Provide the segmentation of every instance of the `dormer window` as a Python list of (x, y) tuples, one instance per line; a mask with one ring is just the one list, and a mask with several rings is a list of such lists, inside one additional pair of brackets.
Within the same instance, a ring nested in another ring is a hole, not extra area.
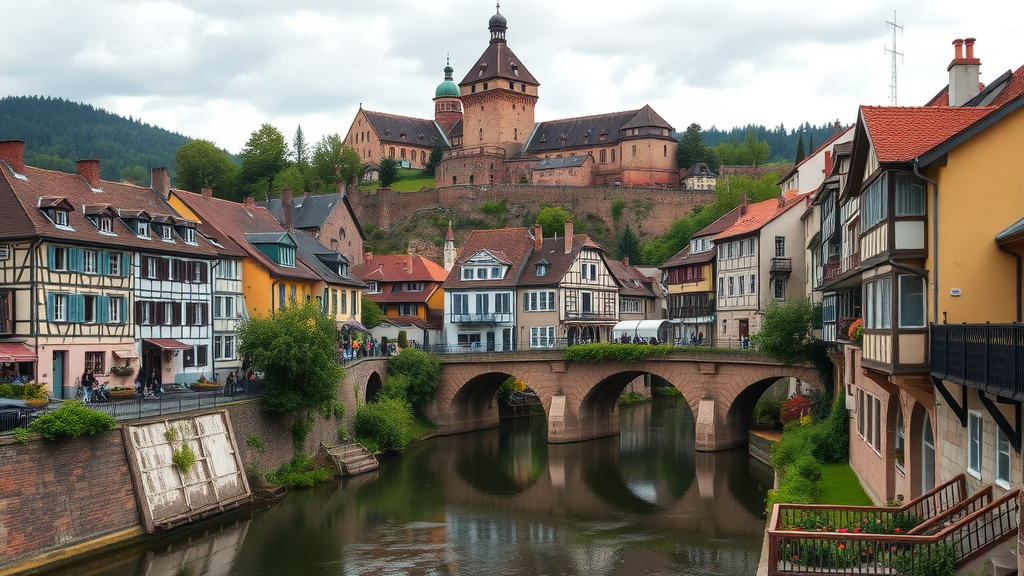
[(173, 235), (173, 228), (168, 225), (162, 225), (161, 228), (161, 238), (163, 241), (174, 242)]
[(294, 247), (288, 246), (280, 246), (280, 260), (279, 264), (286, 267), (295, 267), (295, 260), (296, 252)]
[(99, 217), (96, 222), (97, 228), (100, 232), (111, 234), (112, 232), (112, 219), (109, 217)]
[(141, 238), (149, 238), (150, 236), (149, 223), (145, 221), (140, 220), (136, 222), (135, 231), (137, 236)]
[(367, 282), (366, 287), (367, 293), (375, 294), (380, 292), (378, 283), (374, 282)]
[(339, 264), (337, 267), (337, 273), (339, 276), (346, 277), (348, 276), (348, 270), (346, 265), (344, 264)]
[(55, 225), (59, 227), (69, 227), (68, 212), (65, 210), (56, 209), (52, 211), (52, 217)]
[(536, 268), (536, 276), (541, 277), (546, 275), (548, 270), (547, 266), (543, 264), (538, 264)]
[(197, 244), (196, 238), (195, 229), (188, 227), (184, 227), (180, 229), (182, 238), (184, 242), (191, 244)]

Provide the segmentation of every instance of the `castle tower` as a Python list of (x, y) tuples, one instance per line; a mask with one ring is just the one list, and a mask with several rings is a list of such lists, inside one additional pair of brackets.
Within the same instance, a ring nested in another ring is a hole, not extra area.
[(445, 77), (444, 81), (437, 86), (434, 99), (435, 107), (435, 121), (442, 129), (446, 135), (450, 133), (453, 126), (463, 118), (463, 113), (459, 87), (453, 81), (453, 69), (450, 65), (450, 58), (444, 69)]
[(455, 240), (451, 221), (449, 221), (446, 237), (443, 249), (444, 269), (449, 272), (453, 269), (457, 255), (457, 251), (454, 242)]
[(462, 131), (462, 147), (466, 149), (481, 147), (500, 147), (504, 149), (504, 157), (508, 158), (523, 149), (534, 127), (534, 111), (538, 95), (538, 82), (509, 48), (506, 43), (507, 20), (500, 12), (500, 4), (497, 13), (489, 19), (490, 44), (459, 85), (464, 109)]

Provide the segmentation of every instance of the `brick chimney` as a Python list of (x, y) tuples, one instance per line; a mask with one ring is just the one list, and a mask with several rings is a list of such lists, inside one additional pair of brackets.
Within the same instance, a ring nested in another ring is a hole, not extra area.
[(407, 274), (412, 275), (413, 273), (413, 261), (414, 263), (413, 256), (411, 249), (407, 254), (407, 263), (406, 270)]
[(165, 167), (152, 168), (152, 189), (159, 194), (165, 199), (169, 199), (170, 193), (170, 181), (168, 169)]
[(243, 205), (246, 210), (253, 211), (255, 208), (255, 202), (252, 196), (246, 196), (243, 201)]
[(535, 245), (534, 249), (539, 252), (542, 248), (543, 244), (543, 230), (541, 225), (535, 223), (534, 230)]
[(629, 258), (630, 257), (626, 256), (622, 259), (622, 264), (628, 269), (630, 265), (629, 262)]
[[(948, 97), (950, 107), (957, 107), (962, 106), (979, 93), (980, 60), (974, 56), (974, 38), (968, 38), (963, 40), (959, 39), (952, 41), (956, 51), (954, 58), (947, 68), (949, 75)], [(963, 47), (966, 47), (966, 54), (963, 54)]]
[(573, 222), (569, 220), (565, 222), (565, 254), (569, 254), (572, 252), (573, 242)]
[(286, 187), (281, 193), (281, 208), (282, 224), (288, 232), (293, 232), (294, 216), (294, 199), (292, 190)]
[(365, 252), (364, 255), (364, 261), (367, 263), (371, 263), (373, 260), (373, 253), (371, 252)]
[(345, 194), (346, 194), (347, 190), (347, 186), (346, 182), (340, 180), (337, 184), (337, 189), (338, 193)]
[(202, 197), (209, 199), (213, 197), (212, 194), (212, 189), (209, 187), (202, 187), (201, 189), (201, 193)]
[(25, 142), (22, 140), (5, 140), (0, 142), (0, 161), (6, 162), (16, 173), (24, 173), (25, 169), (24, 158)]
[(92, 188), (99, 188), (100, 170), (100, 161), (95, 159), (83, 159), (76, 162), (77, 174), (87, 181)]

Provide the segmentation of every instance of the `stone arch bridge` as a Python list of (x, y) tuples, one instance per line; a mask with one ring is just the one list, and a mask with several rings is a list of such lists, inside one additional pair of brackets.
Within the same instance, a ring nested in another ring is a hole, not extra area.
[(756, 402), (772, 383), (783, 377), (794, 377), (820, 387), (820, 381), (814, 369), (806, 366), (785, 366), (772, 358), (746, 352), (714, 352), (684, 349), (633, 364), (616, 362), (578, 363), (564, 361), (562, 350), (520, 352), (441, 355), (442, 380), (435, 400), (425, 407), (425, 412), (438, 426), (439, 434), (454, 434), (497, 426), (499, 418), (495, 392), (510, 375), (519, 379), (536, 392), (544, 407), (548, 422), (548, 440), (552, 443), (575, 442), (619, 433), (618, 398), (623, 389), (638, 376), (650, 374), (663, 378), (679, 390), (691, 407), (696, 423), (696, 449), (702, 451), (724, 450), (746, 444)]

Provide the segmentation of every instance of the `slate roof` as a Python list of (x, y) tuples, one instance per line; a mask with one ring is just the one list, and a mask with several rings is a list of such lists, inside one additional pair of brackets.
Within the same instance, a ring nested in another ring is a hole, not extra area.
[[(603, 254), (603, 249), (586, 234), (573, 234), (571, 251), (567, 254), (565, 250), (565, 237), (558, 237), (544, 238), (540, 250), (532, 249), (518, 284), (522, 287), (556, 285), (561, 282), (571, 266), (583, 248), (587, 247), (599, 250)], [(546, 260), (549, 269), (544, 276), (536, 276), (536, 268), (542, 260)]]
[(742, 213), (730, 227), (715, 236), (715, 240), (732, 238), (749, 234), (757, 231), (785, 212), (805, 201), (809, 194), (794, 195), (793, 197), (780, 204), (780, 199), (771, 199), (756, 203), (738, 207), (734, 211)]
[[(111, 231), (117, 236), (101, 233), (84, 212), (86, 204), (93, 210), (102, 203), (120, 211), (121, 218), (144, 213), (154, 218), (174, 217), (172, 222), (187, 222), (157, 193), (149, 188), (119, 182), (99, 181), (95, 190), (82, 176), (26, 166), (23, 174), (16, 174), (7, 163), (0, 163), (0, 238), (7, 239), (40, 237), (74, 244), (108, 246), (124, 249), (197, 257), (215, 258), (217, 253), (213, 245), (197, 235), (195, 245), (186, 243), (175, 234), (175, 242), (164, 242), (153, 232), (150, 239), (139, 238), (120, 218), (114, 218)], [(45, 204), (53, 206), (58, 205), (69, 206), (68, 217), (69, 229), (57, 227), (38, 206)]]
[[(293, 223), (293, 228), (304, 229), (321, 228), (330, 215), (340, 203), (349, 213), (356, 226), (361, 238), (365, 241), (365, 234), (354, 212), (347, 194), (339, 193), (317, 195), (302, 195), (294, 198)], [(283, 222), (281, 209), (282, 203), (279, 197), (266, 202), (257, 202), (258, 206), (266, 207), (279, 222)]]
[(591, 155), (578, 155), (559, 158), (553, 158), (543, 159), (534, 166), (532, 170), (540, 170), (566, 168), (581, 167)]
[(189, 192), (178, 190), (171, 191), (198, 216), (201, 221), (197, 228), (202, 234), (226, 247), (230, 247), (253, 258), (274, 277), (316, 280), (321, 278), (300, 260), (295, 267), (286, 267), (278, 265), (269, 257), (246, 240), (246, 234), (258, 234), (267, 233), (279, 237), (285, 234), (285, 230), (266, 208), (253, 205), (251, 209), (242, 204)]
[[(655, 112), (649, 105), (645, 105), (642, 109), (548, 121), (538, 123), (526, 146), (526, 150), (531, 153), (540, 153), (574, 147), (610, 145), (625, 138), (623, 130), (638, 127), (652, 127), (672, 129), (670, 125)], [(642, 137), (657, 137), (659, 136), (646, 134)], [(672, 136), (662, 136), (668, 140)], [(561, 136), (565, 136), (564, 143)]]
[(296, 230), (290, 234), (297, 247), (296, 252), (299, 259), (318, 274), (326, 283), (337, 285), (342, 285), (361, 288), (365, 288), (365, 284), (357, 277), (352, 274), (351, 268), (349, 268), (349, 276), (341, 276), (323, 261), (348, 264), (347, 258), (343, 255), (324, 246), (317, 240), (305, 232)]
[(371, 111), (364, 109), (362, 111), (379, 139), (384, 142), (432, 148), (439, 144), (449, 147), (447, 142), (436, 123), (432, 120), (409, 117)]
[(1021, 238), (1024, 237), (1024, 218), (1022, 218), (1003, 231), (998, 234), (995, 239), (999, 244), (1008, 243)]
[(626, 266), (623, 262), (609, 259), (606, 259), (606, 263), (609, 269), (621, 285), (619, 291), (620, 296), (627, 296), (649, 298), (653, 299), (657, 297), (651, 286), (656, 280), (645, 275), (633, 266)]
[(714, 260), (717, 252), (716, 248), (696, 254), (691, 254), (691, 249), (689, 245), (682, 250), (678, 252), (659, 267), (663, 269), (671, 268), (688, 265), (701, 264)]
[(862, 106), (860, 113), (873, 145), (879, 162), (909, 162), (955, 135), (997, 109), (993, 106), (975, 107), (886, 107)]
[(719, 174), (704, 162), (698, 162), (689, 167), (683, 178), (687, 178), (697, 176), (708, 176), (717, 177)]
[(539, 87), (539, 83), (504, 42), (495, 42), (488, 45), (484, 52), (470, 68), (463, 80), (460, 82), (460, 86), (467, 86), (475, 83), (498, 78)]
[[(468, 289), (515, 286), (533, 248), (534, 240), (528, 228), (505, 228), (493, 230), (473, 230), (459, 250), (455, 264), (443, 286), (446, 290), (455, 289)], [(462, 281), (461, 276), (461, 264), (482, 250), (486, 250), (498, 258), (510, 263), (509, 270), (502, 280), (474, 280)]]

